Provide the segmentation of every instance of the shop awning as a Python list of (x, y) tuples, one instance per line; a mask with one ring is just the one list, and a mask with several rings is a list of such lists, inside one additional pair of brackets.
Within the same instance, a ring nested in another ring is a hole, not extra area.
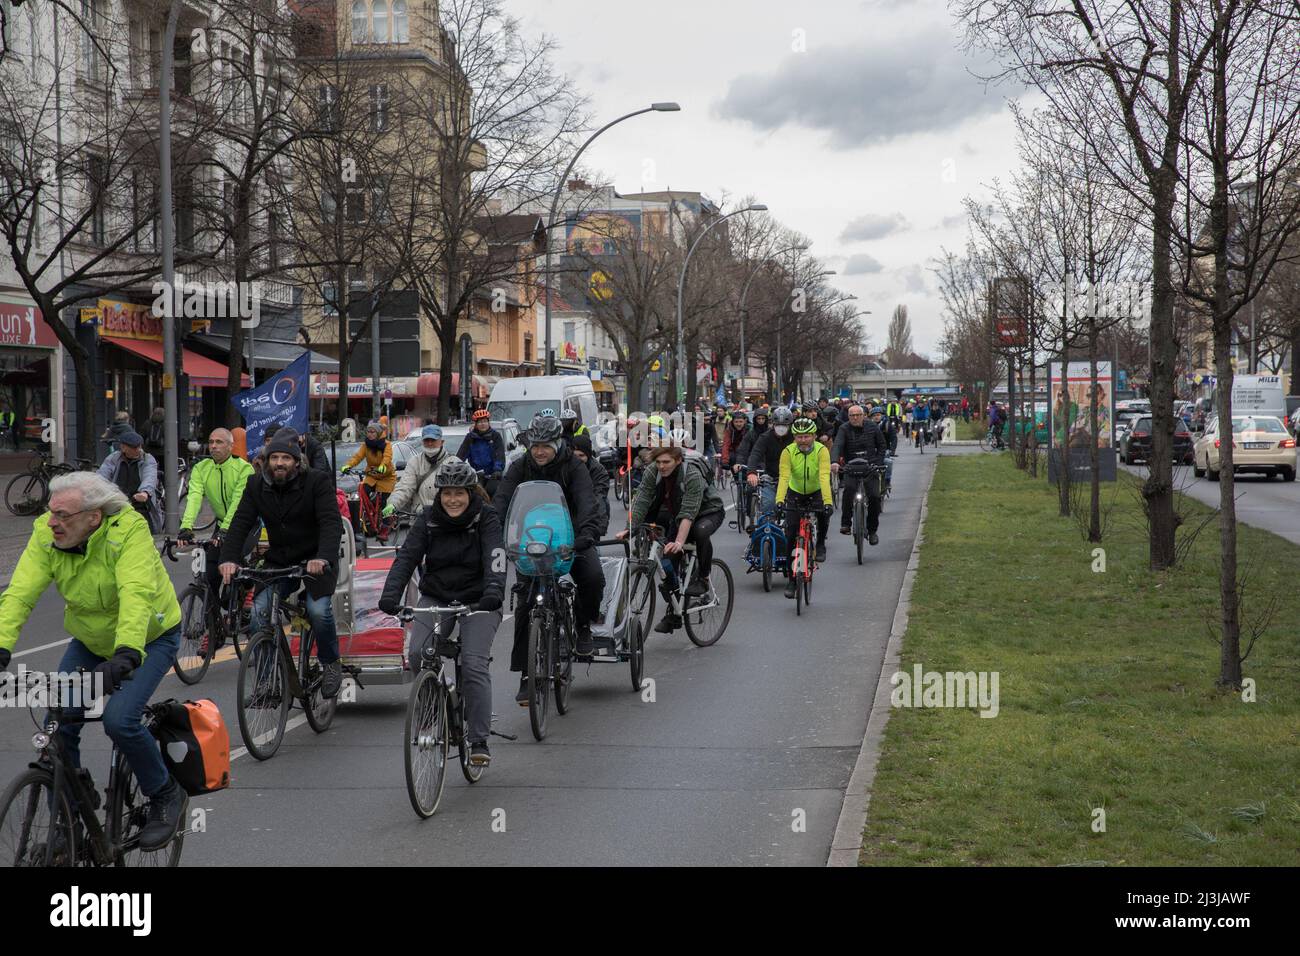
[[(416, 395), (435, 398), (439, 395), (440, 381), (440, 372), (423, 373), (419, 376)], [(489, 387), (483, 376), (473, 375), (474, 398), (487, 398), (489, 394)], [(460, 376), (458, 372), (452, 372), (452, 394), (460, 395)]]
[(613, 385), (603, 379), (592, 380), (592, 384), (594, 392), (601, 393), (614, 393), (615, 391)]
[[(302, 345), (268, 340), (259, 340), (254, 334), (253, 343), (254, 352), (252, 365), (256, 368), (269, 369), (281, 369), (287, 366), (301, 355), (304, 348)], [(338, 372), (338, 360), (313, 351), (310, 354), (310, 372)], [(207, 334), (202, 337), (202, 341), (229, 352), (231, 339), (229, 335)], [(247, 355), (247, 337), (244, 350)]]
[[(188, 376), (192, 387), (226, 387), (228, 380), (228, 367), (187, 349), (182, 349), (183, 365), (184, 374)], [(163, 365), (163, 347), (161, 342), (145, 340), (127, 339), (104, 336), (102, 340), (159, 365)], [(242, 386), (248, 386), (250, 382), (248, 375), (243, 373), (241, 380)]]

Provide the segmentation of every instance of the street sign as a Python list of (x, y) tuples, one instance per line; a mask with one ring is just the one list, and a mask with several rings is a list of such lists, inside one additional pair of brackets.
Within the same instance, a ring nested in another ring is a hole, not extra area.
[(661, 367), (661, 363), (659, 359), (654, 359), (651, 365), (651, 372), (658, 372)]

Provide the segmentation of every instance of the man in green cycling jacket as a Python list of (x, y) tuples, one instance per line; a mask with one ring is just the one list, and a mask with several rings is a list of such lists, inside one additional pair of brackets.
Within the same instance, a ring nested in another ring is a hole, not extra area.
[(243, 495), (248, 478), (254, 474), (254, 468), (247, 460), (233, 455), (233, 434), (225, 428), (217, 428), (211, 432), (208, 444), (211, 457), (198, 462), (191, 473), (185, 510), (182, 518), (179, 539), (186, 542), (194, 541), (193, 527), (204, 500), (208, 501), (217, 519), (218, 527), (207, 546), (209, 550), (205, 571), (210, 594), (219, 594), (220, 575), (217, 569), (221, 534), (227, 530)]

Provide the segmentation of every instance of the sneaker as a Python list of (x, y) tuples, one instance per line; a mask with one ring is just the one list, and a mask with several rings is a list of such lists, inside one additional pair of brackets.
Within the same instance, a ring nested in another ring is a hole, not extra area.
[(796, 595), (797, 584), (794, 578), (792, 577), (787, 579), (787, 581), (784, 592), (784, 596), (788, 599), (794, 599)]
[(670, 609), (663, 617), (659, 623), (653, 629), (656, 633), (669, 634), (682, 626), (682, 619)]
[(139, 835), (139, 848), (145, 852), (153, 852), (163, 849), (176, 837), (181, 822), (185, 817), (188, 809), (189, 797), (173, 777), (169, 777), (167, 785), (149, 800), (146, 807), (146, 822)]
[(827, 553), (825, 542), (821, 542), (816, 546), (815, 555), (815, 562), (819, 564), (825, 562)]
[(840, 526), (840, 533), (843, 535), (849, 535), (853, 532), (850, 526)]
[(878, 544), (879, 538), (877, 534), (871, 533), (868, 538), (870, 545), (874, 546)]
[(528, 677), (526, 675), (521, 677), (519, 689), (515, 699), (520, 706), (527, 706), (529, 702), (530, 694)]
[(475, 767), (486, 767), (490, 764), (491, 758), (488, 746), (486, 742), (478, 742), (471, 745), (470, 751), (469, 764)]
[(707, 595), (709, 588), (707, 580), (696, 577), (690, 584), (687, 589), (686, 594), (690, 597), (701, 597)]
[(592, 637), (591, 630), (589, 625), (579, 625), (577, 630), (576, 639), (576, 654), (583, 657), (592, 655), (594, 652), (594, 643)]
[(343, 674), (341, 661), (337, 659), (332, 662), (323, 665), (323, 673), (321, 687), (321, 696), (325, 699), (331, 699), (336, 698), (342, 686)]

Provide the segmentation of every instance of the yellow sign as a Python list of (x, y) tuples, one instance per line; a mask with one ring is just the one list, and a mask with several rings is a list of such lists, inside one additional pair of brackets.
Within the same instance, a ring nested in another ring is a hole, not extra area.
[(613, 295), (613, 289), (610, 283), (610, 277), (606, 274), (600, 271), (594, 271), (591, 276), (589, 284), (589, 290), (592, 297), (599, 300), (604, 301), (610, 299)]
[(651, 367), (651, 371), (656, 372), (660, 371), (661, 364), (659, 360), (655, 359), (652, 363)]
[(162, 376), (162, 383), (161, 387), (164, 389), (169, 389), (174, 387), (174, 377), (170, 374), (164, 373)]

